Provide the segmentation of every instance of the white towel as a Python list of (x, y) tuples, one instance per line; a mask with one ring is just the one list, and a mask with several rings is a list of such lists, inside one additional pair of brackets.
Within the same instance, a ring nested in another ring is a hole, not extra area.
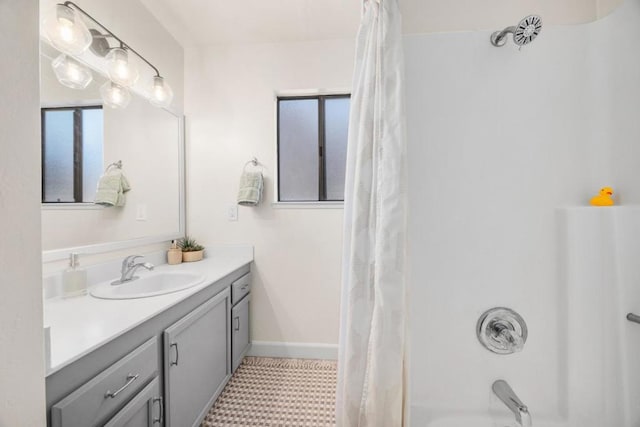
[(238, 204), (244, 206), (254, 206), (258, 205), (261, 199), (263, 184), (263, 176), (261, 172), (250, 172), (244, 171), (240, 180), (240, 185), (238, 193)]
[(123, 173), (121, 169), (112, 169), (103, 175), (98, 182), (96, 194), (94, 203), (106, 206), (115, 206), (120, 207), (124, 206), (126, 202), (125, 193), (131, 189), (130, 185)]

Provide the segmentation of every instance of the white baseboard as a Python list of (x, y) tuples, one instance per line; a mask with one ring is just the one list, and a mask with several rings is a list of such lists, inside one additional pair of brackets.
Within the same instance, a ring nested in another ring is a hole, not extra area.
[(296, 358), (311, 359), (318, 359), (337, 360), (338, 356), (338, 344), (306, 343), (274, 342), (260, 341), (253, 341), (247, 356), (266, 357)]

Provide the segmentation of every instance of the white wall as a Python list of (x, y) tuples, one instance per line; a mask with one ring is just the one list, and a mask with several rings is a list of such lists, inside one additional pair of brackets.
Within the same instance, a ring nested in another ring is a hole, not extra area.
[[(255, 245), (254, 287), (252, 305), (252, 340), (263, 341), (337, 344), (338, 338), (342, 219), (342, 209), (274, 209), (270, 204), (273, 200), (273, 181), (275, 170), (275, 90), (338, 89), (350, 87), (355, 43), (349, 40), (282, 44), (256, 44), (190, 49), (186, 51), (186, 101), (188, 158), (188, 233), (209, 244), (227, 244), (246, 243)], [(266, 168), (266, 185), (263, 204), (256, 208), (240, 208), (238, 223), (226, 220), (227, 207), (235, 204), (239, 178), (243, 165), (255, 155)]]
[(523, 0), (519, 1), (499, 0), (484, 0), (480, 2), (473, 0), (460, 0), (445, 2), (437, 0), (400, 0), (401, 7), (403, 12), (403, 32), (409, 34), (420, 33), (485, 30), (495, 31), (511, 25), (516, 25), (519, 20), (526, 16), (533, 14), (540, 15), (546, 25), (565, 25), (592, 22), (607, 15), (622, 3), (622, 0), (567, 0), (563, 1), (547, 0)]
[(0, 69), (0, 97), (3, 101), (0, 107), (0, 216), (0, 272), (0, 346), (2, 353), (0, 368), (0, 427), (45, 425), (45, 405), (40, 246), (40, 155), (38, 77), (38, 3), (30, 1), (7, 0), (0, 2), (0, 49), (6, 57)]
[[(462, 411), (469, 413), (503, 412), (503, 407), (490, 393), (491, 382), (500, 377), (508, 380), (538, 420), (563, 417), (579, 393), (594, 394), (606, 386), (599, 383), (569, 389), (568, 366), (591, 356), (595, 365), (605, 368), (588, 348), (574, 347), (574, 335), (584, 333), (578, 323), (566, 321), (567, 301), (573, 298), (560, 268), (560, 227), (556, 207), (586, 204), (602, 185), (611, 185), (618, 191), (621, 201), (638, 203), (640, 195), (637, 189), (640, 127), (637, 121), (640, 57), (624, 48), (624, 40), (634, 40), (640, 20), (640, 1), (630, 0), (612, 15), (596, 23), (579, 26), (545, 27), (539, 39), (519, 51), (511, 44), (499, 49), (489, 45), (489, 32), (419, 35), (406, 38), (410, 188), (412, 343), (412, 399), (421, 417), (434, 418)], [(519, 311), (529, 325), (529, 339), (522, 353), (499, 357), (482, 348), (475, 337), (476, 320), (485, 309), (503, 305)], [(597, 306), (589, 314), (602, 315)], [(593, 426), (604, 425), (592, 417)]]

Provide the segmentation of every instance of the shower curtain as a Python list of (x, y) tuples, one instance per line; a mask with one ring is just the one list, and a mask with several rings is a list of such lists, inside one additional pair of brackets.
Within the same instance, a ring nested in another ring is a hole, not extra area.
[(406, 252), (406, 147), (404, 123), (404, 65), (398, 0), (365, 0), (361, 25), (357, 39), (356, 59), (350, 116), (345, 193), (345, 213), (340, 343), (338, 371), (337, 427), (375, 426), (386, 427), (407, 426), (407, 369)]

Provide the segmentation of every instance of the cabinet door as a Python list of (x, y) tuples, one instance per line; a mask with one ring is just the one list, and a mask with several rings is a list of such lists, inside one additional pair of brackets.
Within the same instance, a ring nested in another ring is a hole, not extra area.
[(163, 423), (163, 404), (160, 392), (159, 381), (157, 377), (141, 391), (120, 411), (104, 426), (106, 427), (162, 427)]
[(230, 292), (227, 288), (200, 306), (164, 331), (164, 347), (166, 418), (166, 427), (189, 427), (198, 426), (230, 377)]
[(232, 372), (235, 372), (248, 350), (250, 337), (249, 322), (250, 294), (243, 299), (232, 309)]

